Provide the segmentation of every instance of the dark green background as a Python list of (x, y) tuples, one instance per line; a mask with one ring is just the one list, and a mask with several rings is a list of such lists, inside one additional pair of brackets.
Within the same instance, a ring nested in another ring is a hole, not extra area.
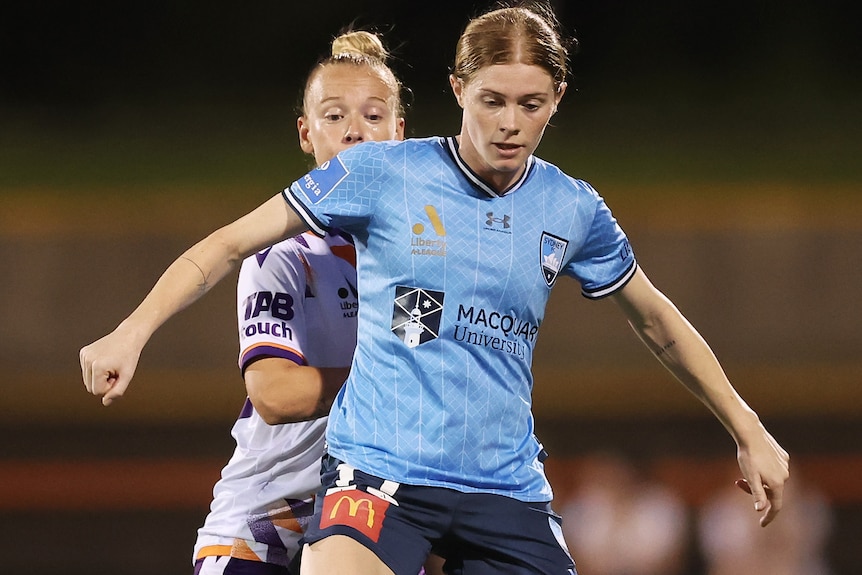
[[(478, 2), (331, 2), (323, 6), (270, 0), (252, 3), (159, 1), (5, 3), (2, 12), (0, 107), (3, 122), (0, 184), (5, 188), (42, 183), (87, 187), (128, 182), (248, 180), (249, 174), (265, 183), (280, 179), (297, 160), (293, 134), (293, 108), (306, 72), (339, 29), (351, 23), (383, 31), (395, 55), (394, 65), (414, 94), (410, 134), (452, 133), (459, 123), (446, 79), (456, 39), (468, 17), (486, 5)], [(580, 38), (580, 52), (573, 60), (572, 85), (542, 152), (587, 179), (660, 182), (701, 178), (737, 181), (764, 178), (820, 183), (860, 179), (859, 140), (862, 48), (856, 32), (861, 8), (849, 1), (643, 2), (609, 1), (555, 2), (564, 29)]]

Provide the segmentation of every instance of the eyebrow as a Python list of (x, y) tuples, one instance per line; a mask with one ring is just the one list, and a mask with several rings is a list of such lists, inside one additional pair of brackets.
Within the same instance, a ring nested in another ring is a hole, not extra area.
[[(343, 96), (332, 96), (321, 99), (319, 102), (321, 104), (325, 104), (330, 102), (339, 101), (343, 100)], [(367, 99), (381, 102), (386, 105), (387, 99), (383, 98), (377, 96), (372, 96)]]
[[(548, 98), (548, 94), (545, 92), (535, 92), (537, 93), (523, 94), (525, 95), (513, 96), (517, 99), (544, 98)], [(506, 98), (506, 94), (487, 88), (479, 88), (478, 92)]]

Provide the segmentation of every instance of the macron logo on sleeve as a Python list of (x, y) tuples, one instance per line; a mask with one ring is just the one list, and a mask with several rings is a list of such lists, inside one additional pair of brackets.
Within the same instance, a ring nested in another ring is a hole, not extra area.
[(335, 158), (322, 164), (303, 177), (302, 179), (298, 180), (296, 188), (302, 193), (307, 201), (309, 205), (316, 205), (326, 197), (349, 173), (346, 167), (337, 156)]

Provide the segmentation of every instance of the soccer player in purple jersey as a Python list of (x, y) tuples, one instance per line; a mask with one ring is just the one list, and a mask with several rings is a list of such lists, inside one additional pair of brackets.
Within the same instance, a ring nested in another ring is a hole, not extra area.
[[(355, 249), (348, 235), (335, 232), (319, 237), (311, 233), (286, 239), (244, 260), (237, 284), (237, 309), (240, 339), (239, 364), (249, 396), (231, 432), (237, 445), (214, 488), (211, 509), (198, 533), (193, 556), (195, 575), (294, 575), (298, 574), (302, 532), (313, 509), (313, 496), (320, 487), (320, 461), (324, 451), (324, 435), (330, 403), (347, 374), (355, 346), (358, 297), (356, 290)], [(388, 53), (378, 35), (362, 30), (347, 30), (332, 41), (330, 54), (315, 64), (306, 81), (297, 123), (300, 147), (320, 166), (339, 152), (364, 141), (403, 140), (405, 122), (401, 83), (387, 63)], [(125, 391), (117, 388), (103, 399), (108, 405)]]
[[(215, 486), (211, 510), (199, 532), (194, 548), (195, 575), (298, 575), (303, 528), (313, 509), (313, 495), (320, 487), (320, 461), (324, 451), (324, 437), (330, 403), (346, 377), (355, 346), (358, 297), (356, 290), (355, 251), (349, 236), (333, 232), (320, 237), (310, 233), (284, 240), (246, 259), (240, 270), (237, 288), (237, 307), (240, 341), (239, 364), (249, 397), (232, 431), (237, 447)], [(315, 65), (307, 78), (297, 125), (300, 146), (319, 166), (339, 152), (362, 141), (402, 140), (405, 125), (400, 82), (387, 64), (388, 53), (378, 36), (361, 30), (345, 32), (334, 39), (330, 54)]]

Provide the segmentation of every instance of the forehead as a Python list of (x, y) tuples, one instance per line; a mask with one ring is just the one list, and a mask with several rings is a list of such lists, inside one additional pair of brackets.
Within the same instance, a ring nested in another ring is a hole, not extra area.
[(371, 66), (346, 63), (337, 63), (325, 66), (317, 70), (312, 80), (308, 85), (305, 96), (307, 102), (312, 104), (334, 99), (360, 99), (375, 98), (387, 100), (395, 95), (390, 85)]
[(519, 63), (512, 64), (497, 64), (484, 67), (478, 70), (471, 78), (467, 85), (468, 89), (487, 91), (514, 96), (543, 93), (554, 94), (554, 81), (550, 74), (542, 67), (535, 65)]

